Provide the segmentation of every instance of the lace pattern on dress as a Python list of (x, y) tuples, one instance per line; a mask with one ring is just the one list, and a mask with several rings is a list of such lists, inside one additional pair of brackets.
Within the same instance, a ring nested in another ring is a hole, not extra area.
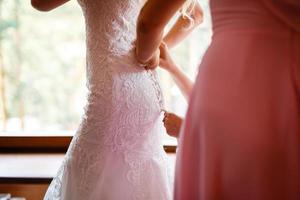
[[(138, 200), (151, 199), (157, 199), (166, 200), (171, 198), (170, 183), (165, 152), (162, 146), (161, 136), (163, 127), (160, 117), (163, 106), (163, 99), (156, 72), (142, 69), (135, 60), (134, 51), (134, 41), (136, 37), (136, 22), (138, 14), (145, 1), (141, 0), (103, 0), (99, 1), (93, 0), (78, 0), (85, 16), (87, 37), (86, 36), (87, 48), (86, 58), (87, 64), (87, 86), (89, 91), (85, 114), (67, 153), (65, 160), (57, 175), (53, 180), (45, 196), (45, 200), (68, 199), (65, 187), (73, 186), (72, 190), (76, 190), (76, 199), (88, 199), (102, 173), (106, 173), (102, 168), (107, 159), (106, 152), (122, 157), (127, 170), (125, 178), (128, 183), (126, 187), (130, 190), (131, 195), (130, 199)], [(149, 180), (154, 180), (151, 184), (156, 189), (155, 194), (149, 190)]]

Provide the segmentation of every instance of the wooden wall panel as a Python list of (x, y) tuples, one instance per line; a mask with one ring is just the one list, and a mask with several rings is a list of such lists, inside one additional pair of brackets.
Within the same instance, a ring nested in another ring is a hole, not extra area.
[(26, 199), (27, 200), (42, 200), (45, 193), (48, 187), (48, 184), (0, 184), (0, 193), (9, 193), (14, 197), (25, 197)]

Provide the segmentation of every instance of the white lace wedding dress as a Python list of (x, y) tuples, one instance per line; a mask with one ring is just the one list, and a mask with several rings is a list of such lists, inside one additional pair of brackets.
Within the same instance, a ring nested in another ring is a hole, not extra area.
[(134, 52), (134, 42), (136, 38), (136, 25), (137, 17), (146, 0), (79, 0), (86, 20), (87, 44), (87, 73), (89, 94), (84, 116), (77, 132), (72, 141), (64, 161), (57, 175), (53, 180), (44, 198), (46, 200), (171, 200), (172, 189), (171, 188), (172, 182), (167, 162), (167, 158), (162, 144), (163, 125), (161, 119), (161, 111), (163, 104), (161, 90), (154, 71), (146, 71), (136, 63)]

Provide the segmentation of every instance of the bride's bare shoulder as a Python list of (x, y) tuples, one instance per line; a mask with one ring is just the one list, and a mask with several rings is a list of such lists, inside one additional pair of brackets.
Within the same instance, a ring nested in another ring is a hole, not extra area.
[(36, 9), (40, 11), (49, 11), (56, 8), (65, 3), (69, 1), (70, 0), (31, 0), (31, 5)]

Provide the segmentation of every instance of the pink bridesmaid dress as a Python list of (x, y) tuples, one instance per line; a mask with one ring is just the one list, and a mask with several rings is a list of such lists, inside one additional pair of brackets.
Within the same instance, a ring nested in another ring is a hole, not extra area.
[(300, 200), (300, 0), (210, 0), (213, 24), (213, 35), (212, 42), (203, 59), (191, 98), (185, 124), (181, 133), (176, 170), (175, 193), (175, 200)]

